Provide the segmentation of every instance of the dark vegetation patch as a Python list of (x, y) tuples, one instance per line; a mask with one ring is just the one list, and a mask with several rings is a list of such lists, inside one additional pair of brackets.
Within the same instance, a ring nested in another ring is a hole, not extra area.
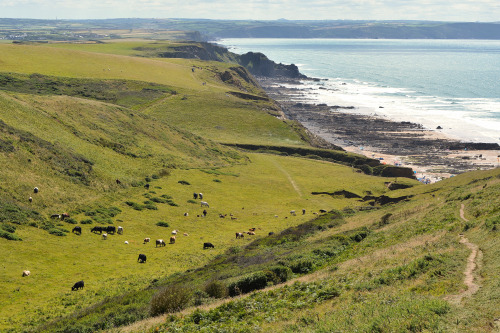
[(163, 97), (174, 94), (174, 91), (166, 86), (148, 82), (124, 80), (108, 80), (94, 79), (72, 78), (49, 76), (34, 73), (30, 75), (9, 73), (0, 73), (0, 89), (13, 92), (43, 95), (63, 95), (87, 98), (128, 107), (132, 107), (142, 105)]
[(414, 175), (411, 168), (380, 164), (379, 160), (373, 159), (360, 155), (351, 154), (346, 152), (341, 147), (335, 147), (335, 150), (327, 149), (300, 147), (275, 146), (269, 145), (237, 144), (224, 144), (226, 145), (241, 148), (247, 150), (265, 153), (271, 153), (289, 156), (299, 156), (312, 159), (319, 159), (351, 166), (354, 167), (367, 174), (385, 177), (402, 177), (414, 179)]
[(82, 224), (92, 224), (92, 220), (100, 224), (113, 224), (112, 218), (116, 217), (121, 212), (120, 208), (114, 206), (108, 207), (100, 206), (90, 208), (83, 208), (75, 211), (76, 214), (80, 213), (84, 213), (85, 216), (90, 217), (90, 219), (87, 219), (80, 222)]
[(157, 226), (164, 227), (168, 227), (170, 226), (168, 222), (162, 221), (160, 221), (156, 223)]
[(53, 144), (34, 135), (28, 132), (11, 127), (0, 120), (0, 138), (4, 138), (2, 142), (7, 142), (15, 148), (12, 149), (26, 151), (34, 156), (32, 158), (37, 158), (45, 162), (54, 170), (59, 173), (68, 177), (73, 182), (80, 183), (86, 185), (90, 185), (90, 181), (93, 175), (92, 167), (93, 163), (81, 155), (71, 152), (69, 149), (57, 144)]

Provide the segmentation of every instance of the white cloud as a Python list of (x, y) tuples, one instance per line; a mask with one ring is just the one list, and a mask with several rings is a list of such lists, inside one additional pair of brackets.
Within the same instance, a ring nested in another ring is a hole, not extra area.
[(192, 1), (172, 0), (71, 0), (0, 0), (0, 17), (11, 17), (52, 18), (57, 16), (61, 18), (110, 18), (117, 17), (174, 18), (253, 19), (257, 20), (286, 18), (287, 19), (380, 19), (452, 20), (469, 21), (500, 21), (500, 1), (496, 0), (346, 0), (266, 0), (198, 0)]

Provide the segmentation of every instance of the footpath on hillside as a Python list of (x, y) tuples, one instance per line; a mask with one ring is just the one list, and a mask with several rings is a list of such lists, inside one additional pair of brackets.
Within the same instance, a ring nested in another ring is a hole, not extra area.
[[(460, 243), (468, 247), (471, 251), (471, 252), (467, 260), (467, 264), (464, 273), (464, 283), (467, 287), (467, 290), (463, 290), (458, 293), (460, 294), (449, 296), (448, 299), (455, 304), (460, 304), (464, 297), (470, 297), (478, 291), (480, 286), (474, 276), (474, 273), (480, 262), (482, 257), (482, 253), (479, 248), (476, 244), (472, 243), (462, 234), (460, 234)], [(464, 210), (464, 204), (461, 204), (460, 211), (460, 218), (466, 222), (470, 221), (465, 217)]]

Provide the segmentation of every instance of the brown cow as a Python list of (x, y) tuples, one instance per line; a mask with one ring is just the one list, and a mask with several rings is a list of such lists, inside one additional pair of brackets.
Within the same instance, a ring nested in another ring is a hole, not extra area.
[(175, 244), (176, 238), (176, 236), (171, 236), (170, 239), (170, 244)]
[(251, 231), (247, 232), (248, 235), (255, 235), (255, 232)]
[(144, 240), (144, 244), (149, 243), (150, 242), (150, 238), (145, 238)]

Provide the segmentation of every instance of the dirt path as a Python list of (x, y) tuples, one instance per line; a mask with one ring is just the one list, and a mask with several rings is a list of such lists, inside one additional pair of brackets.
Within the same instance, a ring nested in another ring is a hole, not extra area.
[(291, 184), (300, 197), (302, 197), (302, 194), (300, 189), (295, 182), (288, 172), (280, 165), (277, 161), (273, 160), (273, 164), (286, 176), (288, 180)]
[[(478, 291), (480, 286), (474, 276), (474, 272), (478, 266), (482, 259), (482, 253), (479, 248), (476, 244), (472, 243), (462, 234), (460, 234), (460, 243), (468, 247), (471, 251), (471, 252), (467, 260), (467, 264), (464, 273), (464, 283), (467, 287), (467, 290), (460, 291), (459, 294), (450, 296), (448, 299), (456, 304), (460, 304), (460, 303), (464, 297), (470, 297)], [(469, 220), (464, 217), (464, 204), (461, 204), (460, 211), (460, 218), (467, 222)]]

